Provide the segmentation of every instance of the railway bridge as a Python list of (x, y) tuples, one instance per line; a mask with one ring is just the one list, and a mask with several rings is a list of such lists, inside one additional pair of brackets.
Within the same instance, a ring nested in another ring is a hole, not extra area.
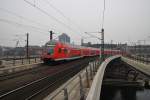
[[(106, 96), (105, 93), (110, 94), (108, 93), (112, 91), (107, 91), (103, 89), (106, 88), (112, 87), (117, 88), (126, 88), (126, 92), (127, 90), (130, 94), (130, 89), (131, 91), (131, 95), (127, 95), (133, 100), (137, 100), (133, 97), (136, 95), (132, 90), (134, 88), (138, 89), (149, 88), (150, 86), (150, 67), (149, 63), (145, 63), (137, 61), (128, 57), (124, 57), (119, 55), (115, 56), (113, 56), (108, 58), (100, 64), (99, 64), (96, 62), (91, 63), (90, 66), (94, 66), (91, 68), (89, 67), (90, 71), (92, 68), (92, 72), (88, 71), (88, 68), (85, 69), (85, 71), (79, 73), (61, 87), (59, 88), (55, 91), (45, 98), (45, 100), (91, 100), (111, 100), (112, 96)], [(78, 87), (76, 86), (79, 85)], [(89, 73), (89, 77), (88, 75)], [(93, 78), (92, 76), (93, 74)]]

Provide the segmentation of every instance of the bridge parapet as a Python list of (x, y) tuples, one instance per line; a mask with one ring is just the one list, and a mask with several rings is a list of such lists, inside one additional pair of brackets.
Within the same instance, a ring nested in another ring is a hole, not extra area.
[(141, 72), (149, 77), (150, 77), (150, 64), (146, 63), (143, 63), (136, 60), (124, 57), (121, 57), (121, 60), (125, 62), (137, 70)]
[(147, 57), (145, 57), (134, 55), (127, 55), (129, 56), (125, 56), (130, 59), (135, 60), (138, 62), (140, 62), (146, 64), (150, 64), (150, 59), (147, 55)]

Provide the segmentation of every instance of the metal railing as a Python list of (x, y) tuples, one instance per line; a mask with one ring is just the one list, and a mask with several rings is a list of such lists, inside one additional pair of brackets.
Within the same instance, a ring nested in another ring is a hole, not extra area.
[(100, 63), (99, 64), (99, 60), (95, 60), (97, 61), (90, 62), (88, 66), (77, 74), (63, 85), (48, 96), (43, 100), (73, 100), (75, 98), (78, 100), (82, 100), (86, 98), (87, 93), (86, 89), (90, 87), (90, 84), (93, 78), (97, 71), (98, 67)]
[(138, 62), (140, 62), (146, 64), (150, 64), (150, 58), (149, 57), (145, 57), (133, 55), (127, 55), (129, 56), (125, 56), (127, 57), (137, 61)]

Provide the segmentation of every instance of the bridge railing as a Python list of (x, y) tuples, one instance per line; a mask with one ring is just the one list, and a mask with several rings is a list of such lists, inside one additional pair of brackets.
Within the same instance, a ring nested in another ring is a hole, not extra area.
[(85, 98), (87, 94), (87, 93), (86, 89), (90, 87), (90, 84), (97, 70), (100, 63), (99, 64), (99, 60), (95, 60), (97, 61), (90, 62), (88, 66), (77, 74), (63, 85), (59, 88), (56, 90), (51, 94), (44, 99), (45, 100), (71, 100), (75, 99), (77, 100), (81, 100), (85, 99)]
[(86, 100), (100, 100), (100, 96), (102, 83), (103, 78), (105, 69), (108, 64), (109, 63), (113, 60), (118, 58), (121, 56), (113, 56), (109, 58), (108, 58), (102, 63), (97, 72), (96, 76), (95, 76), (91, 87), (87, 97)]
[(145, 63), (146, 64), (150, 64), (150, 58), (148, 57), (139, 56), (133, 55), (127, 55), (129, 56), (125, 56), (131, 59), (136, 60), (138, 62)]

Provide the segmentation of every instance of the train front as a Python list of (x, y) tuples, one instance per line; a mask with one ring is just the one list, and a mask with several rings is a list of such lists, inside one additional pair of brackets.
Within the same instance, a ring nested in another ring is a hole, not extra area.
[(48, 63), (52, 61), (54, 61), (54, 50), (56, 45), (56, 41), (50, 40), (52, 41), (47, 42), (43, 48), (43, 49), (42, 53), (41, 58), (44, 62), (44, 63)]

